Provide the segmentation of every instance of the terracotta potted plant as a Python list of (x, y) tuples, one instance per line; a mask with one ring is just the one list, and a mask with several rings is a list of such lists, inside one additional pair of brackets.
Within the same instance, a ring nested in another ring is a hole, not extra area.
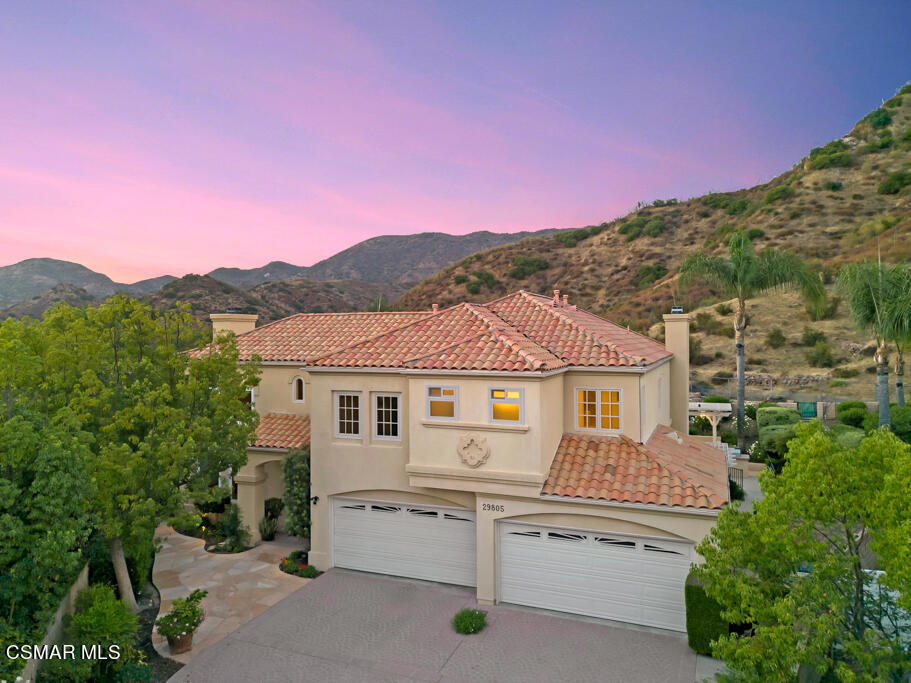
[(155, 621), (158, 633), (167, 638), (171, 654), (179, 654), (189, 651), (192, 647), (192, 642), (195, 631), (205, 618), (205, 614), (200, 604), (202, 599), (207, 595), (207, 591), (197, 589), (185, 598), (178, 598), (173, 601), (171, 611)]

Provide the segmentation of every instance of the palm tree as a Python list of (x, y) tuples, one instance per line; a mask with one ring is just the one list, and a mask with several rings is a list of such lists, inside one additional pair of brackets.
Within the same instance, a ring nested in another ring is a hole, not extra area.
[(896, 367), (898, 400), (900, 404), (904, 404), (903, 376), (904, 372), (903, 352), (911, 334), (911, 292), (911, 274), (907, 266), (901, 265), (889, 267), (878, 261), (867, 260), (849, 264), (842, 269), (838, 279), (838, 287), (844, 294), (856, 326), (861, 331), (872, 332), (877, 346), (874, 358), (877, 368), (876, 391), (880, 426), (890, 424), (889, 388), (888, 384), (889, 364), (889, 342), (895, 342), (899, 359)]
[(737, 416), (738, 446), (744, 450), (745, 396), (745, 362), (744, 331), (748, 323), (746, 308), (747, 300), (772, 289), (794, 286), (798, 287), (807, 299), (816, 300), (825, 296), (821, 281), (796, 255), (772, 248), (767, 248), (757, 254), (750, 238), (742, 230), (733, 234), (729, 240), (727, 257), (714, 256), (703, 253), (699, 253), (687, 258), (679, 270), (681, 281), (684, 285), (697, 280), (705, 283), (726, 296), (737, 300), (734, 318), (737, 382)]

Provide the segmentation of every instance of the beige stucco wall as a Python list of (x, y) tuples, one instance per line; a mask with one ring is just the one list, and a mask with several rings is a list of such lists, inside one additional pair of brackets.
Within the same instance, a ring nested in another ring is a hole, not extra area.
[(477, 529), (477, 597), (479, 601), (490, 604), (497, 600), (496, 587), (497, 521), (506, 520), (608, 532), (651, 536), (659, 538), (682, 539), (698, 543), (710, 530), (717, 518), (712, 515), (688, 514), (684, 512), (641, 508), (548, 500), (540, 500), (483, 494), (478, 494), (476, 499)]
[[(262, 365), (260, 383), (254, 390), (255, 408), (260, 415), (276, 412), (306, 415), (310, 413), (310, 381), (309, 374), (296, 366), (276, 365)], [(297, 402), (293, 400), (292, 389), (293, 378), (301, 376), (305, 382), (304, 402)]]
[(670, 425), (670, 402), (668, 394), (670, 379), (670, 363), (665, 363), (641, 375), (640, 384), (642, 391), (642, 439), (646, 441), (658, 425)]

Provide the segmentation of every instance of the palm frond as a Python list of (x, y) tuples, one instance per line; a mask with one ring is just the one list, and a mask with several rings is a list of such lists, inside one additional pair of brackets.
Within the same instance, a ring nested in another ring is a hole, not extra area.
[(685, 286), (697, 282), (703, 282), (727, 296), (737, 296), (738, 279), (730, 261), (724, 258), (710, 255), (701, 252), (687, 258), (678, 270), (681, 283)]

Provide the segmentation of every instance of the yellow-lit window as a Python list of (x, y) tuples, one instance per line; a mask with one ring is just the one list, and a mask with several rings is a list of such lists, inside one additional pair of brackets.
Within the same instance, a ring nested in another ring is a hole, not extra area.
[(427, 412), (429, 417), (435, 419), (455, 419), (457, 414), (457, 391), (456, 387), (439, 386), (431, 386), (427, 388)]
[(523, 419), (522, 391), (520, 389), (506, 388), (494, 388), (490, 390), (490, 413), (491, 421), (498, 422), (504, 422), (521, 423)]
[(620, 390), (577, 389), (577, 426), (581, 429), (594, 429), (620, 431)]

